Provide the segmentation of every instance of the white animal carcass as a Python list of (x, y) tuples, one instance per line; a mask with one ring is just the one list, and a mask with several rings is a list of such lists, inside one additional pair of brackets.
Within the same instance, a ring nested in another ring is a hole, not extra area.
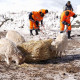
[(18, 49), (17, 48), (15, 44), (11, 41), (5, 38), (1, 38), (3, 39), (0, 39), (0, 57), (4, 57), (3, 61), (5, 58), (5, 62), (6, 61), (8, 65), (12, 62), (10, 61), (15, 61), (16, 62), (16, 66), (17, 65), (23, 61), (24, 59), (22, 54), (20, 50)]
[(19, 35), (21, 34), (16, 31), (13, 31), (11, 30), (7, 32), (6, 37), (8, 39), (15, 43), (17, 45), (21, 43), (25, 42), (25, 41), (22, 35)]
[(52, 47), (51, 47), (53, 51), (55, 50), (56, 51), (56, 55), (57, 55), (61, 56), (62, 54), (62, 52), (64, 52), (68, 43), (67, 44), (68, 41), (66, 33), (60, 33), (59, 35), (58, 33), (57, 39), (56, 37), (55, 42), (54, 40), (51, 44)]

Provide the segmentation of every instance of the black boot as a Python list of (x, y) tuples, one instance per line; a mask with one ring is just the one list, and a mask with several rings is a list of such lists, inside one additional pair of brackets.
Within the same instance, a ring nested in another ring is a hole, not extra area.
[(39, 33), (40, 31), (40, 29), (38, 28)]
[(37, 36), (38, 34), (38, 29), (35, 30), (36, 34)]
[(71, 33), (71, 31), (66, 32), (68, 33), (68, 39), (72, 39), (70, 35)]
[(32, 30), (30, 30), (30, 35), (33, 35)]

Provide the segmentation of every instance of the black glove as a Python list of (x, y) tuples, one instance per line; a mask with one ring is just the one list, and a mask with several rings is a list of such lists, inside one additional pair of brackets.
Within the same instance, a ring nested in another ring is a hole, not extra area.
[(36, 25), (39, 26), (39, 21), (35, 21)]
[(73, 14), (73, 18), (76, 18), (77, 17), (76, 13), (74, 16)]
[(70, 26), (70, 24), (66, 24), (69, 26)]
[(65, 25), (69, 24), (65, 21), (61, 22)]

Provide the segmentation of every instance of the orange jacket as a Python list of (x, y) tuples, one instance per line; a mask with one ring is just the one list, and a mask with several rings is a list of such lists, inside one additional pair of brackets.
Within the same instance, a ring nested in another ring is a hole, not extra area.
[(45, 9), (42, 9), (38, 11), (41, 12), (44, 14), (47, 14), (45, 13)]
[[(71, 17), (76, 14), (70, 10), (66, 10), (66, 11), (63, 11), (62, 15), (61, 13), (61, 19), (60, 20), (61, 22), (65, 21), (69, 23), (70, 23), (70, 17)], [(69, 11), (69, 15), (67, 16), (66, 17), (65, 12), (68, 11)]]
[(39, 21), (43, 20), (43, 17), (41, 17), (39, 12), (33, 11), (32, 13), (32, 17), (35, 21)]

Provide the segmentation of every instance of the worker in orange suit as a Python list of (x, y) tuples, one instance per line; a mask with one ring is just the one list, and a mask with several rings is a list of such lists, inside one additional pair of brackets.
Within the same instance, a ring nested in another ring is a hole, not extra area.
[(44, 14), (41, 12), (33, 11), (29, 14), (30, 26), (30, 35), (33, 35), (32, 30), (34, 29), (36, 33), (36, 35), (38, 35), (39, 23), (39, 21), (43, 20)]
[(43, 20), (44, 14), (48, 13), (48, 10), (43, 9), (41, 10), (37, 11), (39, 12), (35, 11), (34, 11), (29, 14), (30, 26), (30, 35), (33, 35), (32, 30), (35, 29), (36, 35), (38, 35), (39, 27), (39, 23), (41, 20), (41, 24), (43, 27)]
[(71, 35), (70, 37), (71, 32), (71, 28), (70, 17), (76, 18), (77, 16), (75, 13), (70, 10), (65, 10), (67, 11), (63, 11), (61, 15), (60, 24), (60, 33), (63, 33), (64, 31), (65, 24), (67, 26), (67, 30), (66, 30), (68, 35), (68, 39), (71, 39)]

